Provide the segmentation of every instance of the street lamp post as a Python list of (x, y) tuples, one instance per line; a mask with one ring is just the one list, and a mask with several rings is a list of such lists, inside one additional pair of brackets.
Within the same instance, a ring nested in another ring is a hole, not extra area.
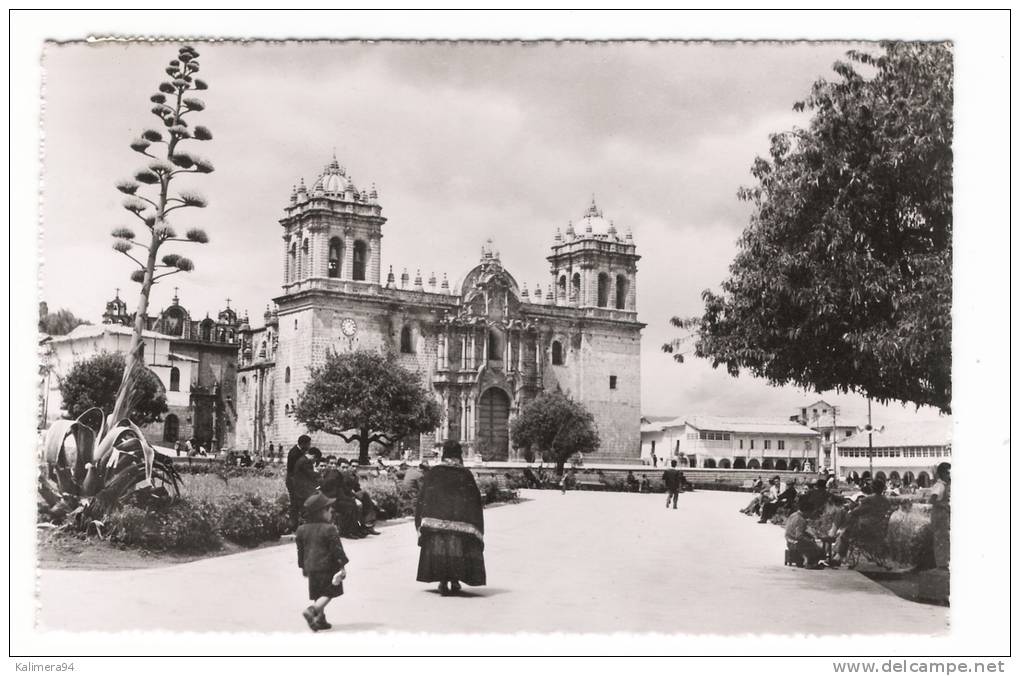
[(867, 426), (868, 434), (868, 448), (869, 470), (869, 476), (874, 477), (873, 462), (873, 456), (872, 433), (873, 428), (872, 423), (872, 414), (871, 399), (869, 396), (868, 403), (868, 422)]

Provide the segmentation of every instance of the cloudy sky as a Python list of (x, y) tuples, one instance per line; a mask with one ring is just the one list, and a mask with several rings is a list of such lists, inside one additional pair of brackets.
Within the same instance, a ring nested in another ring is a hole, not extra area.
[[(735, 379), (696, 360), (676, 365), (659, 347), (673, 336), (668, 317), (700, 314), (700, 292), (723, 281), (750, 210), (735, 198), (738, 187), (750, 183), (750, 163), (767, 149), (768, 134), (808, 121), (791, 108), (851, 45), (845, 43), (749, 44), (611, 43), (607, 44), (279, 43), (199, 45), (207, 109), (192, 119), (211, 128), (215, 138), (197, 149), (216, 165), (215, 174), (188, 178), (211, 202), (207, 210), (189, 210), (175, 224), (180, 232), (193, 225), (206, 228), (212, 243), (182, 251), (196, 262), (196, 272), (172, 277), (153, 291), (152, 310), (168, 305), (175, 284), (193, 316), (214, 315), (227, 302), (259, 319), (269, 299), (280, 292), (282, 245), (279, 223), (293, 184), (302, 178), (310, 185), (334, 153), (361, 188), (376, 184), (384, 214), (383, 268), (458, 278), (476, 262), (481, 244), (492, 236), (505, 265), (521, 284), (548, 286), (547, 254), (555, 229), (581, 217), (592, 196), (618, 228), (631, 228), (639, 252), (638, 311), (643, 322), (642, 409), (651, 414), (785, 415), (816, 395), (791, 388), (775, 388), (748, 376)], [(51, 45), (45, 50), (42, 300), (97, 322), (115, 287), (130, 289), (131, 262), (109, 249), (111, 227), (134, 224), (113, 185), (140, 165), (128, 142), (154, 123), (148, 99), (177, 50), (171, 45)], [(897, 406), (876, 407), (876, 423), (936, 415), (935, 411)], [(863, 423), (866, 404), (861, 397), (823, 394), (853, 421)]]

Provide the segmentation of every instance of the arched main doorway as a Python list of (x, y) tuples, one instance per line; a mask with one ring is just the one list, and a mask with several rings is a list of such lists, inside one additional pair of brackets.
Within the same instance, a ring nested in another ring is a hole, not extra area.
[(498, 388), (492, 387), (485, 391), (479, 399), (478, 404), (478, 435), (479, 449), (488, 459), (504, 459), (508, 458), (509, 437), (508, 422), (510, 407), (510, 400), (507, 394)]

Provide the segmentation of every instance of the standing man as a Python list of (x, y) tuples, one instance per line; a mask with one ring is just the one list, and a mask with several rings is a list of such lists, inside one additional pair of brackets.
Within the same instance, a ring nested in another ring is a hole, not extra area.
[(670, 462), (670, 467), (666, 469), (663, 475), (663, 480), (665, 484), (667, 494), (666, 507), (668, 510), (671, 501), (673, 509), (677, 509), (677, 505), (678, 497), (681, 486), (681, 475), (677, 467), (677, 460), (673, 459)]
[(289, 498), (289, 528), (291, 532), (296, 531), (299, 524), (300, 514), (304, 501), (298, 501), (294, 491), (293, 473), (297, 462), (308, 450), (311, 446), (311, 438), (307, 435), (301, 435), (298, 439), (297, 444), (288, 452), (285, 479), (285, 484)]

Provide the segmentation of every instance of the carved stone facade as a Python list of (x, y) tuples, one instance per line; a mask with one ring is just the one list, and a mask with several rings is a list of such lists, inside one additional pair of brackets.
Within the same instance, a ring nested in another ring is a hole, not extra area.
[[(261, 329), (243, 328), (238, 383), (238, 446), (259, 452), (291, 446), (305, 429), (292, 415), (294, 404), (310, 376), (310, 367), (321, 364), (329, 352), (363, 349), (392, 351), (403, 365), (419, 373), (441, 405), (442, 423), (432, 432), (403, 444), (416, 454), (448, 439), (459, 439), (471, 453), (493, 460), (516, 457), (509, 442), (508, 427), (524, 405), (542, 391), (564, 391), (593, 412), (602, 440), (599, 459), (638, 459), (640, 452), (640, 334), (635, 295), (638, 256), (630, 233), (621, 237), (593, 203), (579, 223), (579, 234), (572, 224), (564, 237), (557, 231), (550, 256), (552, 283), (544, 297), (538, 286), (529, 294), (504, 267), (490, 241), (483, 248), (479, 263), (456, 285), (402, 273), (399, 283), (391, 268), (384, 282), (380, 273), (383, 218), (376, 190), (359, 191), (334, 158), (311, 189), (296, 187), (283, 220), (283, 291)], [(325, 452), (355, 456), (357, 448), (332, 435), (316, 434), (313, 443)]]

